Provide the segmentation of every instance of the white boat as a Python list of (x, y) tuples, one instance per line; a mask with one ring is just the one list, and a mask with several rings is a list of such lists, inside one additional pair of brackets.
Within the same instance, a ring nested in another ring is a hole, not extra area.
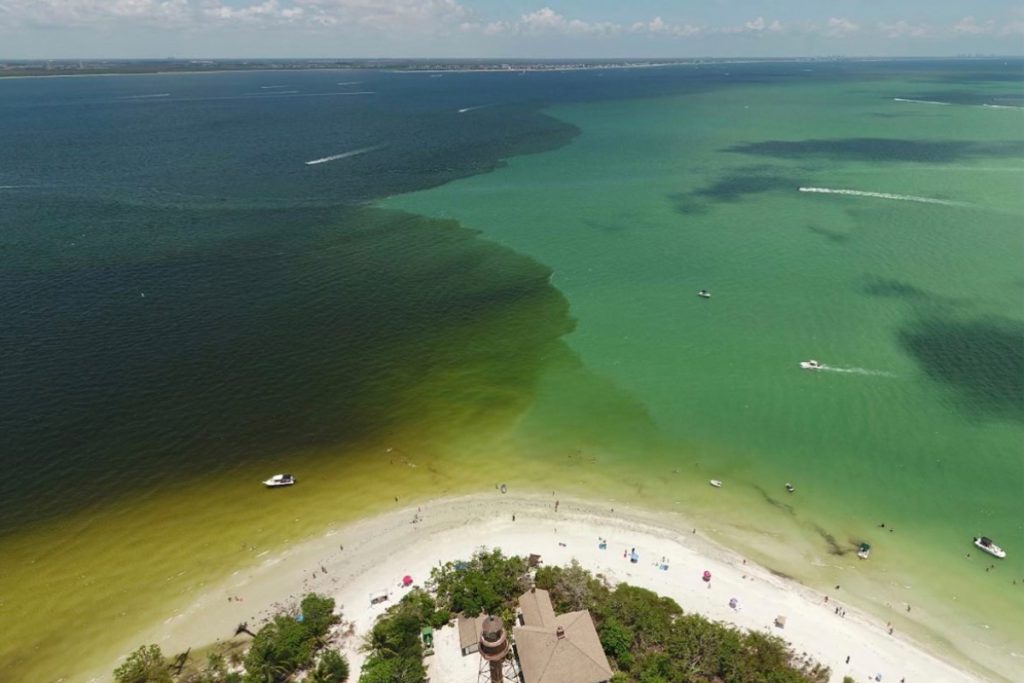
[(870, 545), (866, 543), (861, 543), (858, 550), (857, 555), (860, 559), (868, 559), (870, 555), (871, 549)]
[(1004, 559), (1007, 553), (1003, 550), (990, 539), (984, 536), (974, 538), (974, 545), (980, 549), (1000, 559)]
[(290, 474), (276, 474), (263, 482), (266, 487), (271, 488), (290, 486), (296, 484), (296, 479)]
[(711, 298), (711, 294), (708, 290), (704, 289), (702, 289), (697, 292), (697, 296), (703, 298), (709, 299)]
[(806, 361), (800, 362), (800, 366), (802, 369), (815, 370), (821, 369), (824, 366), (816, 360), (811, 359)]
[(790, 483), (787, 482), (785, 485), (785, 490), (786, 488), (787, 492), (791, 493), (795, 492), (795, 486)]
[(715, 479), (713, 479), (709, 481), (710, 485), (717, 488), (721, 488), (723, 485), (722, 481)]

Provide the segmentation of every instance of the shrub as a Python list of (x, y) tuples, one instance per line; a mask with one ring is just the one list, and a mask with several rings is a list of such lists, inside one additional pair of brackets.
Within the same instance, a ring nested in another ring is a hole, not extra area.
[(152, 644), (148, 646), (141, 646), (128, 657), (127, 661), (114, 671), (114, 680), (118, 683), (171, 683), (172, 679), (167, 663), (159, 646)]

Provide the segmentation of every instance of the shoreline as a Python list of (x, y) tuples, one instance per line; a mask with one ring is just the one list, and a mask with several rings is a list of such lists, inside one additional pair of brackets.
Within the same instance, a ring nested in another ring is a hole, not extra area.
[[(758, 565), (709, 539), (680, 516), (574, 498), (561, 498), (558, 513), (554, 511), (555, 496), (532, 494), (502, 495), (498, 492), (432, 499), (410, 507), (363, 519), (293, 545), (201, 592), (189, 606), (119, 647), (123, 656), (142, 643), (156, 642), (167, 654), (229, 640), (238, 622), (260, 625), (271, 613), (294, 606), (310, 590), (334, 596), (345, 623), (354, 625), (354, 634), (341, 642), (355, 672), (362, 666), (361, 639), (379, 615), (402, 596), (401, 578), (409, 573), (420, 586), (437, 563), (466, 558), (478, 547), (500, 547), (507, 554), (539, 553), (547, 564), (567, 564), (575, 558), (585, 568), (616, 583), (623, 581), (675, 599), (684, 610), (746, 629), (767, 631), (786, 639), (797, 656), (804, 654), (831, 668), (833, 682), (847, 675), (859, 680), (880, 672), (887, 681), (977, 681), (988, 680), (932, 653), (903, 633), (888, 634), (885, 622), (844, 602), (841, 588), (826, 601), (821, 593)], [(386, 590), (390, 598), (382, 604), (370, 605), (369, 595)], [(622, 554), (634, 546), (642, 556), (639, 563), (631, 564)], [(784, 630), (772, 626), (777, 614), (788, 617)], [(713, 572), (710, 585), (700, 579), (704, 569)], [(598, 549), (598, 537), (607, 539), (607, 550)], [(740, 610), (728, 607), (732, 597), (739, 599)], [(658, 569), (662, 555), (670, 568)], [(94, 672), (92, 680), (102, 679), (104, 672)], [(838, 607), (846, 613), (845, 619), (833, 611)]]

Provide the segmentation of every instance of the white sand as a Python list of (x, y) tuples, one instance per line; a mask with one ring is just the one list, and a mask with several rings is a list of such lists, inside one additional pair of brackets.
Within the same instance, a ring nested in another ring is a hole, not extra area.
[[(567, 564), (575, 558), (588, 570), (674, 598), (685, 610), (747, 629), (759, 629), (782, 636), (799, 656), (804, 653), (832, 669), (834, 682), (848, 675), (861, 682), (881, 673), (885, 682), (950, 682), (983, 680), (921, 649), (898, 632), (890, 636), (885, 623), (849, 608), (844, 618), (833, 613), (843, 602), (841, 589), (824, 601), (824, 596), (794, 582), (776, 576), (694, 533), (682, 520), (631, 508), (610, 508), (576, 500), (562, 500), (556, 515), (553, 497), (500, 495), (496, 493), (435, 501), (418, 508), (408, 508), (363, 521), (293, 547), (251, 569), (238, 572), (221, 586), (203, 593), (191, 606), (145, 634), (139, 634), (121, 648), (125, 654), (142, 642), (157, 642), (168, 653), (230, 637), (238, 623), (246, 620), (254, 631), (268, 614), (284, 606), (292, 606), (309, 590), (333, 595), (342, 609), (344, 621), (354, 624), (354, 636), (341, 640), (355, 672), (365, 657), (357, 649), (375, 619), (402, 596), (401, 578), (408, 573), (419, 586), (438, 563), (469, 557), (479, 546), (499, 547), (507, 554), (539, 553), (546, 564)], [(387, 590), (390, 600), (371, 606), (370, 594)], [(622, 553), (636, 547), (641, 560), (633, 565)], [(772, 625), (778, 614), (787, 617), (784, 630)], [(598, 537), (608, 539), (607, 551), (598, 548)], [(656, 566), (664, 555), (670, 568), (666, 571)], [(713, 574), (709, 584), (701, 579), (705, 569)], [(739, 601), (738, 611), (728, 606), (733, 597)]]

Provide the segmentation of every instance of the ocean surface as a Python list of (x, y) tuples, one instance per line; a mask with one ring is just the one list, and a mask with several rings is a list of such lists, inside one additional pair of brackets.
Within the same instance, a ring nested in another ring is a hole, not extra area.
[[(994, 680), (1024, 677), (1024, 186), (1024, 62), (918, 62), (732, 64), (550, 73), (274, 72), (0, 80), (0, 630), (0, 681), (84, 680), (136, 645), (132, 634), (183, 609), (209, 584), (298, 539), (351, 519), (434, 496), (509, 486), (631, 503), (683, 514), (708, 533), (774, 569), (858, 604)], [(991, 562), (970, 544), (979, 533), (993, 537), (1010, 555)], [(284, 470), (301, 482), (289, 491), (264, 492), (259, 481)], [(867, 563), (853, 555), (862, 540), (874, 548)], [(812, 357), (827, 367), (810, 373), (797, 364)]]

